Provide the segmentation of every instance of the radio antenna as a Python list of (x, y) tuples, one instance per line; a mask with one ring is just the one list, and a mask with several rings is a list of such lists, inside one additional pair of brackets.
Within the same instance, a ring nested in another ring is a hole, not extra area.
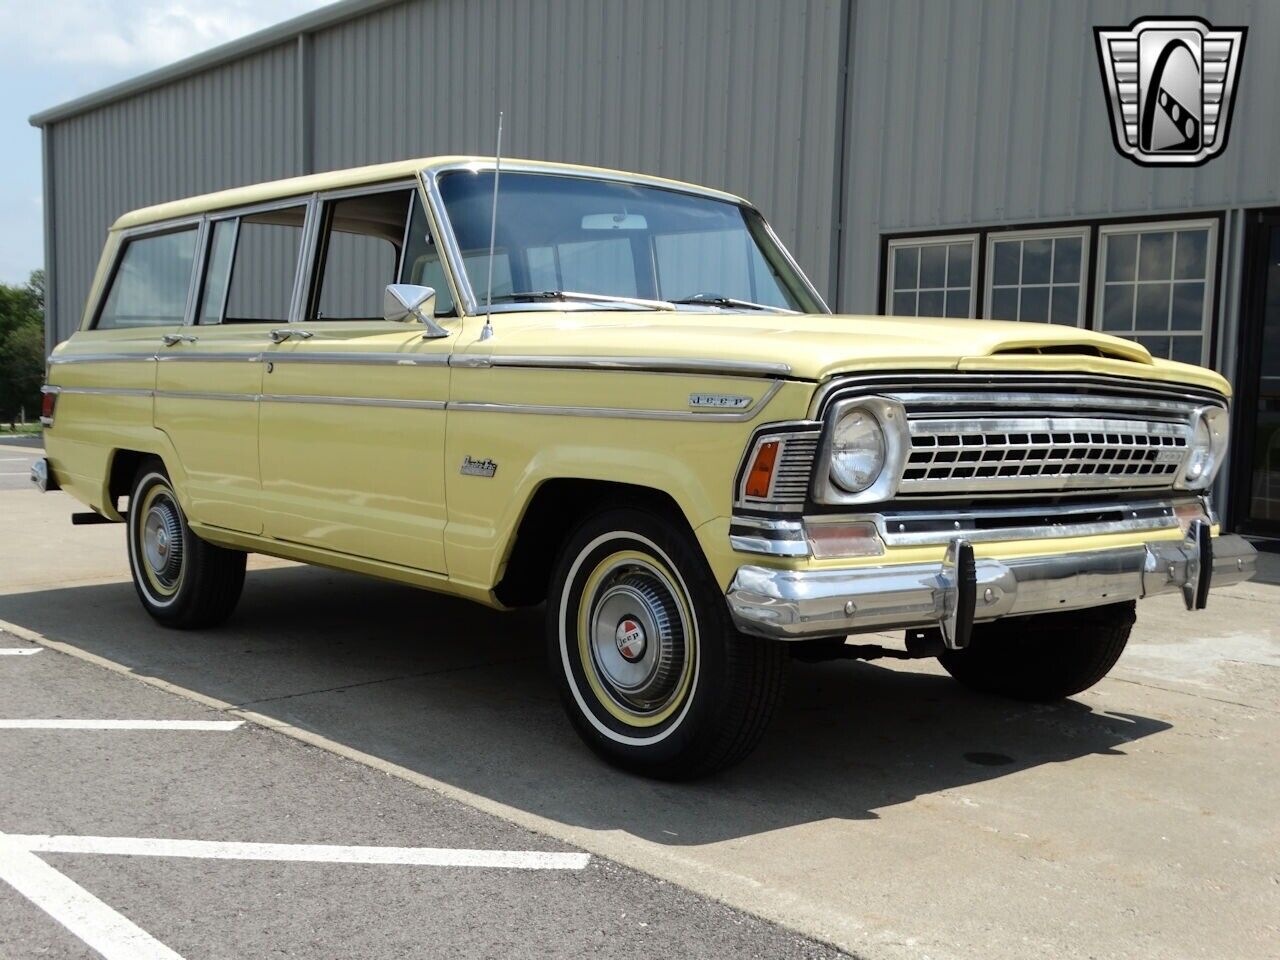
[(480, 335), (480, 340), (486, 340), (493, 336), (492, 310), (493, 267), (496, 237), (496, 226), (500, 172), (503, 113), (500, 111), (498, 117), (493, 193), (491, 217), (491, 227), (488, 260), (488, 271), (486, 295), (486, 320)]

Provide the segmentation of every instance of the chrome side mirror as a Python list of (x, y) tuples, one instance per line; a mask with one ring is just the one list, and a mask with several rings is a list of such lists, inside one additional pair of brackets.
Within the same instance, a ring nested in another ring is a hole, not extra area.
[(390, 284), (385, 288), (384, 299), (384, 319), (390, 322), (403, 323), (419, 322), (425, 327), (424, 340), (449, 336), (449, 331), (437, 322), (434, 317), (436, 293), (432, 287), (409, 284)]

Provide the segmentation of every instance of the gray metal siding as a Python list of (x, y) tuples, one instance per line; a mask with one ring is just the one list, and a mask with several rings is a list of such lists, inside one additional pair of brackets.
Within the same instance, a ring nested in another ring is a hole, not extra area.
[(65, 118), (54, 111), (47, 128), (53, 155), (52, 255), (57, 340), (76, 330), (107, 224), (125, 210), (177, 197), (301, 173), (430, 154), (492, 152), (497, 110), (506, 111), (504, 154), (618, 167), (717, 186), (748, 197), (763, 209), (820, 289), (829, 289), (840, 84), (842, 0), (411, 0), (370, 10), (273, 46)]
[[(1269, 159), (1280, 153), (1280, 125), (1275, 122), (1275, 91), (1280, 89), (1280, 4), (1220, 1), (1213, 2), (1069, 3), (1052, 0), (858, 0), (854, 34), (852, 91), (849, 103), (850, 143), (841, 308), (869, 312), (876, 308), (880, 236), (885, 233), (1025, 221), (1223, 208), (1280, 201), (1280, 182)], [(1216, 25), (1250, 27), (1227, 153), (1195, 169), (1151, 169), (1137, 166), (1114, 150), (1092, 31), (1093, 26), (1126, 25), (1138, 16), (1199, 15)]]
[(827, 288), (838, 103), (840, 0), (516, 0), (430, 0), (394, 6), (315, 33), (315, 169), (326, 170), (415, 155), (493, 152), (497, 111), (505, 111), (504, 154), (616, 167), (698, 182), (747, 196), (761, 207), (820, 288)]
[(53, 214), (50, 224), (56, 340), (64, 339), (77, 329), (108, 226), (121, 214), (137, 207), (245, 183), (293, 175), (298, 166), (293, 105), (296, 101), (295, 46), (287, 43), (195, 76), (188, 77), (46, 127), (51, 142)]

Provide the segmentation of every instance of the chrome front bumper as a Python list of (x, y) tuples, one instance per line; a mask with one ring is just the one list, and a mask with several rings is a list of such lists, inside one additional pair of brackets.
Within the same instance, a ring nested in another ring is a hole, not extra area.
[(957, 643), (954, 624), (1055, 611), (1077, 609), (1181, 591), (1189, 609), (1204, 607), (1209, 587), (1248, 581), (1256, 570), (1256, 550), (1240, 536), (1209, 537), (1208, 525), (1198, 522), (1184, 541), (1160, 541), (1120, 548), (1004, 560), (976, 559), (967, 567), (954, 563), (953, 556), (971, 551), (966, 542), (955, 540), (945, 562), (826, 570), (783, 570), (750, 565), (739, 568), (727, 594), (732, 617), (742, 632), (778, 639), (795, 640), (890, 629), (941, 627), (949, 646), (963, 646), (968, 637), (962, 629)]

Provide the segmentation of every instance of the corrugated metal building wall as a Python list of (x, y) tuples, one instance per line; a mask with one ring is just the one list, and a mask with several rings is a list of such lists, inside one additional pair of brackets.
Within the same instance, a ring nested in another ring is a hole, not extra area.
[(254, 52), (237, 55), (235, 45), (176, 68), (183, 76), (141, 78), (135, 90), (108, 91), (37, 118), (46, 133), (46, 199), (54, 338), (63, 339), (76, 329), (106, 228), (120, 213), (142, 205), (261, 180), (414, 156), (492, 152), (497, 111), (506, 110), (505, 154), (613, 166), (709, 184), (751, 197), (768, 215), (822, 290), (830, 286), (846, 5), (837, 0), (531, 0), (351, 0), (250, 40)]

